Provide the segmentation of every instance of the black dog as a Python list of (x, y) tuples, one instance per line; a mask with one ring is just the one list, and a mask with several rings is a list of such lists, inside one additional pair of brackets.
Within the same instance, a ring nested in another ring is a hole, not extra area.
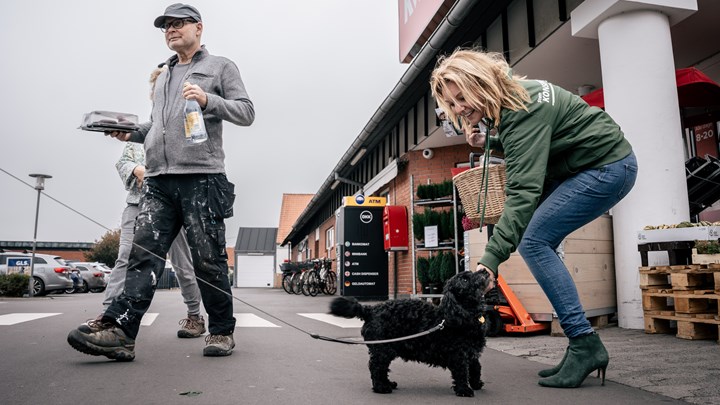
[(368, 345), (369, 355), (369, 366), (374, 393), (391, 393), (398, 384), (388, 379), (389, 367), (392, 361), (399, 357), (406, 361), (415, 361), (450, 369), (456, 396), (474, 397), (474, 390), (482, 389), (480, 355), (485, 345), (485, 326), (479, 319), (483, 313), (485, 305), (483, 293), (488, 285), (487, 272), (474, 272), (464, 271), (447, 280), (439, 307), (422, 300), (394, 300), (371, 306), (363, 306), (353, 298), (339, 297), (332, 301), (330, 308), (331, 314), (347, 318), (359, 318), (365, 321), (361, 333), (365, 341), (385, 340), (412, 335), (429, 330), (444, 321), (444, 328), (426, 335), (397, 342)]

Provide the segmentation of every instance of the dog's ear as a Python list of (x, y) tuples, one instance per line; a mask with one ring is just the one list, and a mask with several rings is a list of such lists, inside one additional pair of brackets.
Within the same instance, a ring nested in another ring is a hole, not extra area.
[(468, 315), (466, 310), (461, 305), (453, 292), (447, 291), (446, 292), (442, 299), (442, 307), (445, 320), (447, 326), (459, 326), (463, 324), (464, 320)]

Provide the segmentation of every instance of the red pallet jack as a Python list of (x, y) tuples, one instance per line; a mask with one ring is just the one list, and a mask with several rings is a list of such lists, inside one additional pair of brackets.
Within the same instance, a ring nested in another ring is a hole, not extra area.
[(513, 291), (501, 275), (498, 275), (496, 282), (498, 291), (505, 299), (508, 305), (502, 305), (501, 303), (488, 305), (491, 311), (487, 312), (491, 326), (488, 332), (488, 336), (494, 336), (502, 330), (508, 333), (528, 333), (541, 331), (550, 329), (550, 323), (538, 323), (533, 320)]

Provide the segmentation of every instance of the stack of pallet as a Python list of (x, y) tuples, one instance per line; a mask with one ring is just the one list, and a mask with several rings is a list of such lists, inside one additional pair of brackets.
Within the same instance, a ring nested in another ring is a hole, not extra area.
[(658, 266), (644, 266), (639, 268), (643, 307), (646, 333), (676, 333), (677, 338), (688, 339), (713, 339), (718, 340), (720, 332), (720, 311), (718, 303), (720, 299), (720, 263)]

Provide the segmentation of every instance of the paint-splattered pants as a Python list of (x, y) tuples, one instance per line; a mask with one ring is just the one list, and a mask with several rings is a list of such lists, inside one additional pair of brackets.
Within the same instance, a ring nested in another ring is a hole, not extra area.
[(144, 192), (135, 226), (135, 234), (130, 255), (124, 291), (106, 310), (104, 317), (120, 326), (129, 337), (136, 338), (141, 320), (151, 303), (155, 290), (154, 279), (158, 279), (164, 267), (166, 255), (181, 226), (185, 227), (203, 303), (209, 318), (209, 333), (215, 335), (228, 335), (233, 333), (235, 326), (233, 314), (232, 296), (228, 274), (224, 218), (232, 217), (232, 207), (234, 200), (234, 187), (223, 174), (189, 174), (185, 175), (163, 175), (147, 178), (144, 183)]

